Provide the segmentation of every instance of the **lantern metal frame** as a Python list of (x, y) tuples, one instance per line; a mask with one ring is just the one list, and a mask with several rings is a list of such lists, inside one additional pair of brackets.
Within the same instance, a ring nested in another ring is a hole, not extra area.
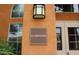
[[(33, 18), (36, 19), (44, 19), (45, 17), (45, 8), (45, 4), (34, 4), (33, 7)], [(36, 13), (37, 11), (38, 6), (36, 5), (41, 5), (41, 8), (44, 8), (44, 9), (42, 9), (41, 14), (39, 14), (35, 13), (35, 7), (36, 9)]]

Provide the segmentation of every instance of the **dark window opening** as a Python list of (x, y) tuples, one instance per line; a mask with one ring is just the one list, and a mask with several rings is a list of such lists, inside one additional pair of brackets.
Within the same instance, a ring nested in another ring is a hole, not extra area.
[(79, 27), (68, 27), (68, 31), (69, 43), (69, 50), (79, 50)]
[(55, 5), (56, 7), (55, 8), (56, 12), (73, 12), (74, 11), (73, 4), (57, 4)]
[(62, 50), (62, 36), (61, 31), (61, 27), (56, 27), (56, 31), (57, 39), (57, 50)]
[(78, 11), (79, 9), (79, 3), (78, 5)]

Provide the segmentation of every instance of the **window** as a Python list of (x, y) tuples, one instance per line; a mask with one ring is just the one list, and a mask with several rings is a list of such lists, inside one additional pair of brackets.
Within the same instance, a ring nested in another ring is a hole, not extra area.
[(57, 50), (62, 50), (62, 38), (61, 31), (61, 27), (56, 27), (56, 31), (57, 39)]
[(78, 5), (78, 12), (79, 10), (79, 3)]
[(36, 18), (45, 18), (45, 5), (43, 4), (34, 4), (33, 9), (35, 10), (33, 11), (34, 13), (33, 17)]
[(55, 8), (56, 12), (73, 12), (74, 11), (73, 4), (57, 4), (55, 5), (56, 7)]
[(79, 50), (79, 27), (68, 27), (68, 31), (69, 43), (69, 50)]
[(22, 24), (20, 23), (16, 23), (14, 24), (10, 24), (9, 36), (8, 34), (9, 38), (8, 41), (11, 46), (12, 44), (15, 50), (16, 55), (17, 54), (21, 54), (21, 47), (22, 35)]
[(63, 6), (61, 4), (57, 4), (55, 5), (56, 7), (55, 8), (56, 12), (63, 12)]
[(13, 5), (13, 7), (11, 17), (15, 18), (16, 17), (23, 17), (24, 7), (24, 5), (20, 4), (17, 4)]

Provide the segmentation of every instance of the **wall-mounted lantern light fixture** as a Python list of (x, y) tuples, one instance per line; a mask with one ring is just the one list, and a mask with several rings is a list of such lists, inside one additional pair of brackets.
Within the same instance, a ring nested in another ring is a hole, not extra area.
[(34, 4), (33, 7), (33, 18), (38, 19), (44, 19), (45, 17), (45, 5), (43, 4)]

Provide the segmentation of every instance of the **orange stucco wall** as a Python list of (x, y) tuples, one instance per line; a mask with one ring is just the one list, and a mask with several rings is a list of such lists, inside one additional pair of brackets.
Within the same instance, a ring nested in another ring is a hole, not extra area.
[(9, 17), (10, 13), (9, 10), (10, 12), (10, 5), (5, 5), (7, 4), (3, 5), (0, 5), (0, 35), (1, 39), (6, 39), (8, 34), (8, 29), (9, 21), (10, 15)]
[(11, 10), (13, 6), (12, 4), (0, 4), (0, 38), (3, 39), (7, 40), (8, 36), (9, 26), (10, 23), (22, 22), (23, 19), (21, 18), (11, 19), (10, 14), (11, 16)]
[[(56, 23), (55, 16), (54, 6), (50, 4), (46, 4), (45, 7), (46, 9), (45, 14), (46, 12), (45, 17), (46, 15), (45, 19), (40, 19), (42, 20), (38, 19), (40, 20), (34, 19), (33, 18), (33, 5), (32, 4), (29, 4), (25, 5), (24, 9), (24, 13), (23, 26), (23, 33), (22, 46), (22, 53), (23, 55), (30, 54), (56, 54), (56, 49), (57, 51), (56, 46), (56, 36), (55, 23)], [(47, 30), (47, 39), (48, 41), (47, 45), (43, 46), (45, 45), (39, 45), (41, 46), (37, 45), (30, 45), (30, 28), (39, 28), (37, 27), (42, 28), (46, 28)]]

